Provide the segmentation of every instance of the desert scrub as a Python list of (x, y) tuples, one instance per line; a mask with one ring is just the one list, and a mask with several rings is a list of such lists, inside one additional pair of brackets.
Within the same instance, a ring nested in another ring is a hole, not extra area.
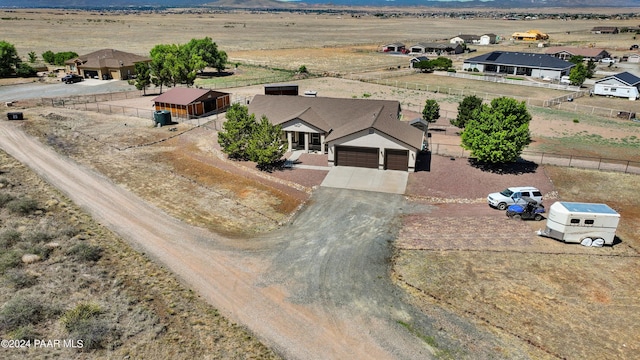
[(37, 276), (34, 275), (27, 272), (22, 269), (9, 269), (5, 272), (5, 276), (9, 283), (17, 290), (27, 288), (37, 284)]
[(13, 213), (23, 215), (28, 215), (34, 211), (38, 210), (39, 206), (37, 201), (33, 199), (26, 197), (21, 197), (11, 201), (6, 204), (6, 208), (10, 210)]
[(6, 193), (2, 192), (4, 193), (0, 193), (0, 208), (2, 208), (6, 206), (6, 204), (14, 200), (16, 198), (11, 195), (11, 194)]
[(8, 251), (0, 254), (0, 274), (4, 274), (7, 270), (15, 268), (21, 265), (21, 255), (17, 251), (11, 250), (13, 251)]
[(82, 339), (84, 343), (82, 350), (89, 350), (103, 348), (105, 340), (111, 337), (112, 331), (104, 320), (100, 319), (102, 312), (100, 306), (94, 303), (81, 303), (74, 308), (66, 312), (61, 318), (61, 322), (72, 338)]
[(0, 330), (5, 331), (12, 331), (25, 326), (38, 324), (57, 313), (56, 310), (44, 304), (41, 300), (31, 297), (16, 296), (7, 302), (0, 311)]
[(100, 246), (88, 244), (83, 242), (73, 246), (67, 251), (67, 255), (73, 255), (77, 260), (84, 261), (92, 261), (94, 262), (98, 260), (102, 257), (102, 249)]
[(0, 250), (7, 250), (11, 248), (16, 244), (21, 241), (21, 233), (13, 229), (8, 229), (10, 230), (5, 230), (4, 232), (0, 233)]

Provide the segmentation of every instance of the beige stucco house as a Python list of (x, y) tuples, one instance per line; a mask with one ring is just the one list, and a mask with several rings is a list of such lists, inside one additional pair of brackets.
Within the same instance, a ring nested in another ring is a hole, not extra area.
[(417, 155), (423, 148), (425, 135), (423, 131), (400, 120), (400, 103), (396, 101), (383, 100), (267, 95), (256, 95), (249, 105), (249, 113), (255, 114), (257, 119), (265, 115), (271, 123), (281, 125), (286, 139), (288, 151), (296, 149), (313, 150), (328, 154), (328, 166), (350, 166), (393, 170), (414, 171)]
[(65, 69), (67, 73), (77, 74), (86, 78), (108, 79), (123, 80), (131, 78), (135, 73), (135, 63), (142, 62), (148, 63), (152, 60), (147, 57), (121, 51), (112, 49), (104, 49), (80, 56), (76, 58), (65, 61)]

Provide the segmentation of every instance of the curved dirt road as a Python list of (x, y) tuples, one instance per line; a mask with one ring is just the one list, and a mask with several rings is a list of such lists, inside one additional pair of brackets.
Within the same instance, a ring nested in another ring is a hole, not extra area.
[[(404, 293), (391, 283), (389, 275), (392, 242), (400, 228), (400, 213), (431, 212), (431, 206), (410, 205), (399, 195), (321, 188), (314, 193), (309, 204), (292, 223), (283, 228), (253, 239), (227, 239), (176, 220), (99, 174), (60, 155), (24, 133), (13, 122), (0, 122), (0, 148), (31, 168), (104, 225), (124, 238), (135, 248), (162, 263), (228, 317), (246, 326), (285, 359), (423, 359), (436, 357), (439, 351), (453, 352), (457, 357), (501, 357), (494, 349), (505, 346), (496, 337), (452, 313), (437, 307), (424, 314), (409, 305)], [(479, 341), (485, 345), (470, 350), (469, 342)], [(425, 338), (438, 345), (437, 350), (426, 344)]]

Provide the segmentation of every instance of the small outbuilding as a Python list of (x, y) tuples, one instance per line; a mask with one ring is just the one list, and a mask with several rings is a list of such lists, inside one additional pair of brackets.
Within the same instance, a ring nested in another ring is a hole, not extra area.
[(153, 99), (156, 111), (168, 110), (175, 117), (189, 118), (201, 116), (210, 113), (224, 110), (230, 106), (230, 94), (207, 89), (187, 88), (174, 88)]
[(639, 77), (628, 72), (622, 72), (596, 81), (592, 93), (596, 95), (613, 96), (627, 98), (630, 100), (637, 100), (640, 96), (640, 77)]

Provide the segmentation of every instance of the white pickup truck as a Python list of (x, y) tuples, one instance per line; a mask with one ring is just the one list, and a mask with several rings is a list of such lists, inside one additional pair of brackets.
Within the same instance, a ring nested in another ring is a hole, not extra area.
[(599, 61), (602, 63), (609, 64), (613, 64), (617, 61), (615, 59), (611, 58), (604, 58)]

